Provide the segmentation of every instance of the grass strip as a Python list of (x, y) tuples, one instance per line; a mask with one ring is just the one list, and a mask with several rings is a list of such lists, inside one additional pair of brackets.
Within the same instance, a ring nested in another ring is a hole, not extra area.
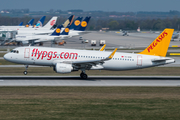
[(39, 120), (47, 120), (51, 119), (56, 120), (62, 119), (60, 120), (90, 120), (94, 119), (103, 120), (111, 120), (109, 119), (118, 120), (124, 120), (128, 119), (135, 120), (150, 120), (154, 119), (159, 120), (168, 120), (170, 119), (175, 120), (179, 120), (180, 116), (179, 112), (180, 110), (180, 87), (0, 87), (0, 119), (13, 120), (11, 119), (26, 120), (32, 119)]

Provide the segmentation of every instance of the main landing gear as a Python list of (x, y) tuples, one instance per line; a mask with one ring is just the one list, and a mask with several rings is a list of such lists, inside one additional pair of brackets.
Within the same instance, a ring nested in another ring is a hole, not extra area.
[(25, 65), (25, 71), (23, 72), (25, 76), (26, 75), (28, 74), (27, 69), (28, 69), (28, 65)]
[(82, 71), (80, 75), (81, 78), (83, 79), (87, 79), (88, 77), (86, 73), (84, 72), (86, 71)]

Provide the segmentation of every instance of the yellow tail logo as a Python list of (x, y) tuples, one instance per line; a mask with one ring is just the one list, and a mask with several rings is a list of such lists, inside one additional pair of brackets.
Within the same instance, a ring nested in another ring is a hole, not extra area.
[(153, 55), (156, 56), (160, 56), (165, 57), (170, 43), (174, 29), (165, 29), (150, 45), (143, 51), (137, 54)]

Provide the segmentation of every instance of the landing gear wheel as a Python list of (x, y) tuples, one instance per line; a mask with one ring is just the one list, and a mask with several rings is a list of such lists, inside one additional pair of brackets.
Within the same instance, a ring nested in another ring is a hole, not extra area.
[(25, 76), (26, 75), (29, 73), (26, 71), (23, 72)]
[(84, 74), (83, 71), (80, 75), (81, 79), (83, 74)]
[(88, 78), (87, 74), (81, 73), (80, 76), (82, 79), (87, 79)]

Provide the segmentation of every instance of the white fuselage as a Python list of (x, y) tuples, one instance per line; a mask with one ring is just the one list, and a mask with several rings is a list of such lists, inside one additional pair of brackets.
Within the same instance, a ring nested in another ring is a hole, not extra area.
[(17, 43), (18, 42), (27, 43), (25, 42), (30, 43), (27, 41), (34, 41), (34, 43), (36, 43), (50, 41), (54, 40), (56, 38), (62, 39), (64, 37), (62, 36), (58, 36), (44, 35), (33, 35), (29, 36), (23, 35), (16, 35), (16, 39), (15, 37)]
[[(8, 53), (3, 57), (7, 60), (11, 62), (28, 65), (35, 65), (50, 66), (54, 66), (57, 64), (55, 63), (67, 62), (72, 63), (77, 61), (82, 63), (84, 62), (88, 63), (88, 61), (96, 60), (100, 60), (105, 58), (109, 56), (112, 52), (100, 51), (81, 50), (71, 49), (57, 48), (39, 47), (29, 46), (31, 47), (26, 46), (28, 47), (23, 47), (15, 48), (14, 50), (19, 52), (12, 52)], [(137, 54), (116, 52), (113, 58), (102, 63), (91, 67), (90, 69), (94, 69), (113, 70), (126, 70), (143, 68), (155, 66), (162, 65), (175, 62), (175, 60), (170, 58), (164, 57)], [(158, 62), (153, 62), (153, 60), (159, 60), (161, 61)], [(161, 59), (168, 59), (162, 62)]]

